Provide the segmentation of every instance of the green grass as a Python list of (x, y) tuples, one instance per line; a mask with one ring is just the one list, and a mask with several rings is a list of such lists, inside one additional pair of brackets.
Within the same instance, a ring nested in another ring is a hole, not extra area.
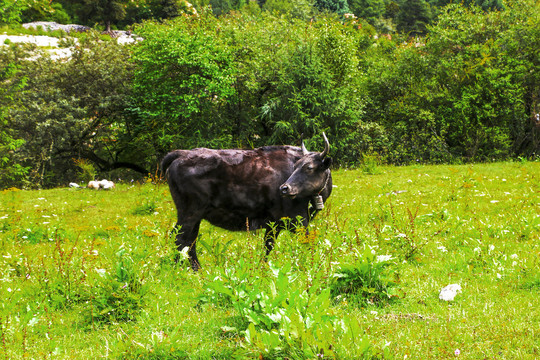
[[(326, 207), (311, 226), (310, 236), (282, 232), (267, 264), (263, 260), (262, 233), (231, 233), (204, 223), (201, 227), (198, 250), (203, 269), (195, 275), (186, 264), (174, 264), (174, 243), (169, 234), (175, 220), (175, 210), (166, 185), (119, 185), (112, 191), (61, 189), (37, 191), (2, 191), (0, 199), (0, 358), (120, 359), (265, 358), (379, 358), (446, 359), (456, 357), (467, 359), (535, 359), (540, 357), (540, 162), (448, 166), (378, 167), (372, 176), (360, 170), (334, 170), (335, 189)], [(361, 291), (354, 295), (349, 290), (335, 297), (335, 280), (344, 265)], [(440, 301), (438, 295), (441, 288), (456, 282), (464, 290), (451, 302)], [(393, 256), (380, 268), (375, 260), (380, 254)]]

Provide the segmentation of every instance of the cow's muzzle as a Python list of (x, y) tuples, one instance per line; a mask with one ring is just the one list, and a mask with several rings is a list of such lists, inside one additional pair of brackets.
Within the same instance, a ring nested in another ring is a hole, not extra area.
[(297, 195), (295, 191), (293, 190), (291, 186), (285, 183), (286, 184), (281, 185), (280, 187), (280, 191), (281, 195), (285, 197), (286, 196), (293, 198), (294, 197)]

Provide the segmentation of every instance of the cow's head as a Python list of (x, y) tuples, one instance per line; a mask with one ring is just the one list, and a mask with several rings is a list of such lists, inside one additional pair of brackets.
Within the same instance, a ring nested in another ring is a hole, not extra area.
[(293, 172), (287, 180), (280, 187), (281, 196), (286, 196), (291, 198), (313, 196), (317, 195), (327, 186), (330, 175), (331, 177), (329, 168), (332, 162), (331, 158), (327, 156), (330, 146), (327, 138), (323, 131), (323, 136), (325, 143), (325, 147), (324, 151), (320, 153), (316, 152), (309, 152), (302, 141), (302, 145), (303, 157), (295, 163)]

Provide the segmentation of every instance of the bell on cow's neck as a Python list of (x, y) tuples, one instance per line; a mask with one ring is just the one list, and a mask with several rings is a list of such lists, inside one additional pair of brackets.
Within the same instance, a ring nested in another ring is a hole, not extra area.
[(318, 195), (315, 195), (313, 199), (315, 209), (317, 210), (321, 210), (324, 209), (324, 205), (322, 196)]

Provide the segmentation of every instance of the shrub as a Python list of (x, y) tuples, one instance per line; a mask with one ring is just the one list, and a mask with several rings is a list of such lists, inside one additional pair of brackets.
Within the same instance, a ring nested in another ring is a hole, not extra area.
[(377, 257), (368, 251), (366, 251), (357, 263), (341, 264), (338, 271), (333, 275), (334, 279), (330, 287), (332, 296), (337, 299), (343, 299), (352, 301), (360, 306), (371, 305), (383, 305), (395, 299), (396, 295), (393, 294), (392, 289), (398, 284), (390, 279), (387, 270), (391, 263), (391, 257), (381, 256)]

